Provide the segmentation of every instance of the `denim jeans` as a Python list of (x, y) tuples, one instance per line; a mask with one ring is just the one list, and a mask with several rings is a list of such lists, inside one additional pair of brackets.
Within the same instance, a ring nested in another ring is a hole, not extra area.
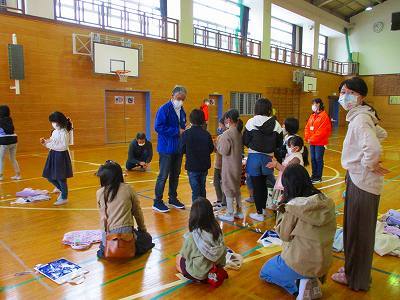
[(61, 191), (61, 198), (64, 199), (68, 199), (68, 192), (67, 179), (60, 179), (56, 180), (52, 179), (48, 179), (48, 181), (54, 185), (55, 187)]
[(206, 191), (205, 187), (208, 171), (199, 172), (189, 171), (188, 172), (189, 181), (192, 191), (192, 202), (194, 202), (199, 196), (205, 198), (206, 196)]
[(173, 201), (177, 199), (177, 189), (179, 181), (179, 177), (181, 170), (182, 158), (182, 154), (167, 154), (159, 153), (159, 175), (158, 175), (155, 187), (155, 201), (163, 201), (163, 194), (166, 182), (169, 176), (169, 200)]
[(323, 168), (324, 164), (323, 157), (324, 157), (325, 147), (323, 146), (318, 146), (310, 145), (311, 162), (312, 166), (312, 176), (313, 178), (322, 179)]
[(305, 279), (308, 278), (296, 272), (287, 265), (280, 255), (277, 255), (265, 263), (262, 268), (260, 272), (260, 278), (266, 281), (277, 285), (283, 288), (288, 292), (294, 296), (298, 292), (298, 288), (296, 282), (301, 279)]

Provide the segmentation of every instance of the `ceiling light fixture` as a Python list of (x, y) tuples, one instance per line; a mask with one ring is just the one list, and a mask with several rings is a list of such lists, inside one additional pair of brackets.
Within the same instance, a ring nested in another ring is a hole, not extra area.
[(369, 6), (365, 8), (365, 11), (370, 11), (373, 9), (371, 8), (373, 7)]

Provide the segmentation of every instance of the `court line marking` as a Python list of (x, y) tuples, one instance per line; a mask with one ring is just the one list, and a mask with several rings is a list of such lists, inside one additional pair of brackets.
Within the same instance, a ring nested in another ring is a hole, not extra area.
[(7, 244), (0, 239), (0, 244), (16, 261), (26, 270), (32, 271), (31, 275), (33, 276), (33, 279), (37, 280), (39, 283), (49, 291), (51, 291), (53, 290), (48, 284), (41, 280), (41, 278), (35, 274), (35, 271), (27, 266), (23, 261)]

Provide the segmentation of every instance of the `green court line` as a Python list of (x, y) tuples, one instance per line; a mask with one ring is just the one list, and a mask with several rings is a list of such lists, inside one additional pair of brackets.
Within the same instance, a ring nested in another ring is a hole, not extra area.
[[(170, 294), (179, 289), (187, 285), (193, 281), (189, 280), (165, 291), (151, 298), (151, 300), (158, 300), (165, 296)], [(262, 248), (261, 244), (256, 246), (242, 253), (242, 256), (245, 257), (252, 253), (258, 249)], [(235, 232), (239, 230), (244, 229), (242, 228), (240, 229), (235, 230)]]
[[(400, 280), (400, 274), (398, 274), (386, 271), (383, 270), (375, 267), (372, 267), (371, 269), (378, 272), (382, 273), (389, 276), (398, 277)], [(344, 261), (345, 259), (345, 258), (335, 255), (333, 255), (334, 258), (339, 259)]]
[[(102, 286), (102, 287), (119, 280), (127, 277), (145, 269), (146, 265), (144, 266), (139, 268), (122, 275), (114, 278), (108, 281), (102, 283), (100, 286)], [(171, 258), (165, 258), (163, 259), (158, 261), (154, 263), (154, 265), (163, 263), (164, 262), (170, 259)]]

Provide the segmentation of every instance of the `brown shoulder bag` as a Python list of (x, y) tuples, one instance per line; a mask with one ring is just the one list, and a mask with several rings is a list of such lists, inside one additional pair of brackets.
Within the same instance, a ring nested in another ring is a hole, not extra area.
[(106, 234), (106, 238), (104, 250), (104, 255), (106, 259), (123, 259), (132, 258), (135, 256), (136, 252), (135, 238), (133, 233), (109, 233), (107, 221), (108, 217), (107, 212), (107, 202), (104, 198), (105, 210), (105, 220), (104, 222)]

